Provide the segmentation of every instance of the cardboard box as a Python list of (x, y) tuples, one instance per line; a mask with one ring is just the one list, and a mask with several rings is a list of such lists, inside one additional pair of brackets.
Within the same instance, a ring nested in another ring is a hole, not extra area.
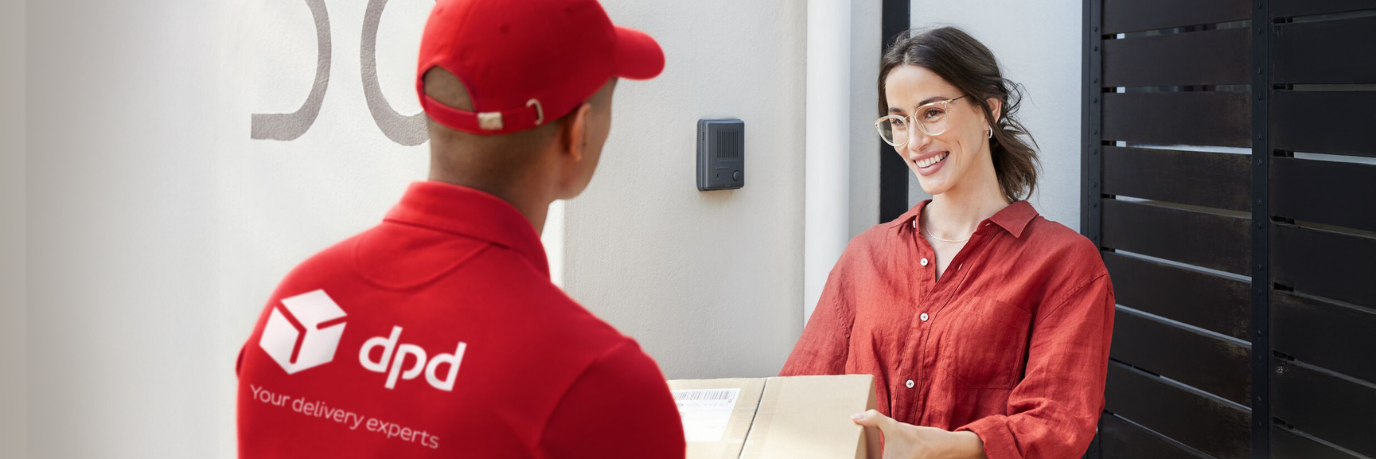
[(671, 380), (669, 385), (679, 406), (688, 442), (688, 459), (865, 459), (873, 452), (876, 458), (879, 452), (879, 432), (855, 425), (849, 416), (877, 406), (872, 375), (839, 375), (835, 376), (808, 376), (747, 379)]

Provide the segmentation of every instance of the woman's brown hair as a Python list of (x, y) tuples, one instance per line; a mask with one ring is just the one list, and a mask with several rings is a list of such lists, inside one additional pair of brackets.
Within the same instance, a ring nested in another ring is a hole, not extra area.
[[(990, 142), (992, 161), (1003, 193), (1011, 203), (1030, 196), (1035, 191), (1039, 165), (1035, 139), (1016, 118), (1022, 95), (1021, 86), (1002, 77), (997, 61), (987, 47), (960, 29), (953, 27), (941, 27), (918, 32), (911, 31), (901, 34), (883, 55), (878, 79), (879, 101), (879, 117), (889, 114), (884, 82), (891, 71), (901, 65), (912, 65), (930, 70), (969, 96), (971, 101), (980, 107), (993, 130), (993, 136)], [(1001, 100), (1002, 108), (1000, 119), (993, 119), (988, 99)]]

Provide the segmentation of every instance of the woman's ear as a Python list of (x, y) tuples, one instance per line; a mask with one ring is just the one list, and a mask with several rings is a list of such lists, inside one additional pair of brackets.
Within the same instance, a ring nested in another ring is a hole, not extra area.
[(989, 108), (991, 117), (994, 125), (990, 127), (996, 126), (1001, 117), (1002, 101), (996, 98), (986, 99), (986, 103)]

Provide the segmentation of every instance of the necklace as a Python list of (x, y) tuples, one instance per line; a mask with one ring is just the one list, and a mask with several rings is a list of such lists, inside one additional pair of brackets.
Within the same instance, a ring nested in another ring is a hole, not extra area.
[[(931, 234), (926, 228), (922, 228), (922, 232), (927, 235), (927, 236), (937, 240), (949, 243), (964, 243), (968, 241), (969, 237), (965, 239), (959, 240), (953, 240), (937, 237)], [(915, 226), (916, 225), (917, 221), (914, 221)]]

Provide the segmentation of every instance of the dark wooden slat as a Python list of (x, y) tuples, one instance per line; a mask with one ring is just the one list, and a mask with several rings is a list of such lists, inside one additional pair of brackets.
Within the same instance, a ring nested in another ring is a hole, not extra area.
[(1271, 16), (1277, 18), (1347, 12), (1368, 9), (1376, 9), (1376, 0), (1273, 0), (1270, 2)]
[(1181, 447), (1167, 438), (1155, 432), (1142, 428), (1112, 414), (1102, 415), (1099, 427), (1099, 438), (1101, 457), (1109, 459), (1209, 459), (1207, 456), (1186, 447)]
[(1271, 329), (1272, 349), (1289, 355), (1301, 361), (1371, 382), (1376, 384), (1376, 312), (1365, 311), (1278, 291), (1272, 294)]
[(1270, 185), (1271, 215), (1298, 220), (1372, 231), (1376, 231), (1376, 192), (1376, 166), (1371, 165), (1279, 157), (1271, 160)]
[(1244, 340), (1249, 340), (1251, 302), (1249, 296), (1250, 283), (1110, 252), (1102, 252), (1103, 260), (1110, 273), (1117, 303), (1139, 310)]
[(1102, 59), (1102, 0), (1082, 0), (1083, 23), (1081, 32), (1083, 36), (1081, 74), (1081, 141), (1080, 232), (1097, 246), (1101, 243), (1100, 220), (1101, 212), (1095, 204), (1101, 197), (1102, 157), (1099, 153), (1101, 142)]
[(1315, 153), (1322, 153), (1376, 157), (1376, 142), (1372, 141), (1370, 134), (1371, 126), (1376, 125), (1376, 112), (1370, 108), (1376, 105), (1376, 92), (1356, 91), (1274, 91), (1273, 109), (1271, 110), (1270, 123), (1274, 148), (1282, 150)]
[(1359, 457), (1318, 442), (1282, 427), (1272, 426), (1271, 430), (1272, 446), (1272, 458), (1302, 458), (1325, 459), (1360, 459)]
[(1115, 317), (1111, 357), (1136, 367), (1177, 381), (1243, 405), (1249, 405), (1251, 368), (1248, 362), (1250, 348), (1236, 343), (1195, 332), (1164, 322), (1120, 309)]
[(1250, 2), (1243, 0), (1219, 0), (1204, 2), (1193, 0), (1104, 0), (1104, 28), (1106, 33), (1111, 34), (1186, 26), (1236, 21), (1250, 18)]
[(1282, 24), (1274, 26), (1276, 31), (1272, 39), (1273, 66), (1272, 83), (1277, 84), (1351, 84), (1376, 83), (1376, 16), (1341, 20)]
[(1083, 459), (1101, 459), (1100, 450), (1100, 435), (1096, 432), (1084, 454), (1080, 457)]
[(1247, 93), (1233, 92), (1130, 92), (1130, 93), (1104, 93), (1104, 140), (1161, 145), (1206, 145), (1240, 147), (1250, 146), (1250, 101)]
[(1251, 168), (1248, 155), (1148, 149), (1105, 146), (1103, 167), (1104, 194), (1125, 196), (1240, 211), (1249, 210)]
[(1269, 333), (1269, 303), (1266, 260), (1270, 260), (1269, 247), (1269, 201), (1269, 158), (1274, 156), (1270, 140), (1268, 123), (1272, 104), (1267, 96), (1274, 91), (1270, 76), (1271, 40), (1268, 1), (1258, 0), (1250, 24), (1254, 32), (1253, 59), (1257, 69), (1249, 89), (1258, 102), (1252, 105), (1252, 132), (1257, 135), (1250, 151), (1254, 161), (1252, 177), (1252, 195), (1257, 198), (1249, 216), (1253, 222), (1251, 236), (1251, 259), (1257, 261), (1251, 284), (1253, 289), (1252, 326), (1255, 332), (1250, 342), (1253, 351), (1252, 366), (1252, 390), (1255, 398), (1250, 406), (1255, 412), (1254, 420), (1250, 425), (1250, 446), (1255, 457), (1262, 458), (1271, 456), (1269, 420), (1271, 391), (1269, 383), (1270, 377), (1265, 359), (1271, 355)]
[(1192, 392), (1175, 384), (1114, 361), (1109, 361), (1106, 397), (1106, 410), (1217, 458), (1243, 458), (1249, 455), (1250, 411), (1222, 401)]
[[(908, 190), (911, 173), (903, 156), (899, 155), (886, 143), (881, 142), (874, 144), (879, 147), (878, 156), (878, 203), (879, 207), (878, 223), (894, 220), (909, 209)], [(880, 16), (881, 39), (879, 55), (902, 34), (911, 27), (911, 16), (910, 11), (912, 2), (908, 0), (882, 0)]]
[(1249, 72), (1251, 57), (1249, 29), (1236, 28), (1104, 41), (1104, 87), (1115, 87), (1249, 84), (1251, 77)]
[(1290, 287), (1296, 291), (1368, 307), (1376, 308), (1376, 239), (1282, 224), (1273, 224), (1271, 245), (1272, 277), (1273, 282)]
[(1284, 360), (1272, 359), (1272, 416), (1305, 433), (1366, 456), (1376, 456), (1376, 414), (1376, 388), (1356, 383)]
[(1108, 199), (1103, 201), (1103, 246), (1107, 247), (1243, 275), (1249, 275), (1250, 245), (1249, 219), (1197, 211)]

